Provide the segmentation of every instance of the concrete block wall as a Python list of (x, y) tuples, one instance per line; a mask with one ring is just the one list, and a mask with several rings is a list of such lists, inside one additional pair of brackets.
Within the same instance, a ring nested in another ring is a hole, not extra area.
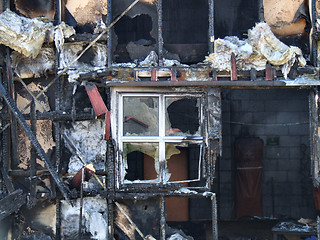
[[(258, 137), (262, 139), (264, 143), (263, 162), (263, 178), (262, 182), (263, 190), (263, 217), (282, 216), (286, 216), (295, 218), (308, 217), (314, 217), (314, 207), (312, 195), (312, 185), (310, 171), (309, 109), (308, 90), (288, 89), (272, 89), (268, 90), (222, 90), (222, 120), (223, 120), (222, 131), (223, 155), (218, 163), (217, 184), (215, 188), (218, 192), (219, 212), (220, 219), (231, 219), (234, 215), (235, 210), (234, 165), (233, 149), (235, 139), (242, 137)], [(271, 137), (278, 139), (278, 144), (267, 144)]]

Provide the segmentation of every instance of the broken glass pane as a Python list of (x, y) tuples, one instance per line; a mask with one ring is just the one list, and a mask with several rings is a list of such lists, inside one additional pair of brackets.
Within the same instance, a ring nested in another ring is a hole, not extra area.
[(123, 136), (158, 136), (159, 114), (159, 101), (158, 97), (135, 97), (130, 96), (126, 97), (123, 97)]
[(166, 136), (184, 136), (189, 135), (196, 136), (200, 136), (200, 98), (194, 97), (166, 97)]
[(123, 153), (124, 161), (125, 175), (124, 179), (132, 181), (141, 180), (141, 181), (146, 180), (154, 180), (158, 178), (159, 168), (159, 150), (158, 143), (124, 143)]
[(195, 180), (199, 179), (201, 168), (201, 156), (200, 151), (201, 153), (201, 144), (179, 143), (166, 143), (166, 173), (165, 179), (171, 182), (178, 181), (182, 181)]

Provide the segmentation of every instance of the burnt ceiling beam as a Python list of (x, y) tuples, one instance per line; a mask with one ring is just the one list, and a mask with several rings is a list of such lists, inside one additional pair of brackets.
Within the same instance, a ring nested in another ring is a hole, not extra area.
[(241, 79), (237, 81), (210, 81), (212, 82), (206, 81), (159, 81), (155, 82), (149, 81), (139, 81), (117, 82), (107, 82), (105, 85), (101, 84), (102, 85), (97, 84), (97, 86), (106, 87), (226, 87), (230, 88), (235, 87), (233, 88), (241, 87), (245, 88), (252, 87), (260, 88), (277, 87), (282, 87), (286, 86), (286, 83), (281, 81), (242, 81)]
[[(93, 110), (93, 108), (91, 112), (82, 113), (84, 112), (64, 112), (60, 111), (42, 112), (38, 112), (37, 110), (36, 114), (37, 120), (43, 120), (60, 121), (64, 122), (65, 121), (76, 121), (95, 120), (96, 118), (95, 114)], [(10, 118), (7, 113), (1, 113), (0, 111), (0, 119), (8, 121)], [(30, 120), (31, 117), (30, 114), (23, 114), (23, 116), (26, 120)]]
[(36, 137), (25, 120), (22, 114), (15, 103), (12, 99), (11, 97), (5, 89), (2, 83), (0, 81), (0, 93), (4, 99), (14, 115), (18, 120), (22, 127), (25, 131), (41, 159), (44, 161), (46, 166), (58, 187), (68, 203), (72, 205), (69, 198), (69, 192), (70, 192), (60, 179), (48, 156), (43, 149), (38, 141)]

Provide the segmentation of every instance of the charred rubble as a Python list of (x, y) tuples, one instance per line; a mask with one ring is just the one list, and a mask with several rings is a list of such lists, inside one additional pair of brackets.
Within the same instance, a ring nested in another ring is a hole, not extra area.
[[(0, 27), (1, 58), (0, 105), (0, 239), (121, 239), (202, 240), (240, 237), (246, 239), (269, 239), (273, 236), (294, 233), (308, 237), (319, 234), (309, 221), (292, 222), (301, 218), (316, 219), (319, 209), (319, 109), (318, 104), (319, 67), (319, 7), (317, 1), (269, 0), (206, 1), (180, 0), (37, 1), (13, 0), (1, 2)], [(261, 224), (265, 227), (263, 234), (254, 232), (250, 224)], [(232, 232), (244, 224), (240, 232)], [(292, 217), (289, 224), (284, 216)], [(311, 225), (299, 228), (296, 224)], [(290, 186), (295, 186), (295, 190), (289, 191)]]

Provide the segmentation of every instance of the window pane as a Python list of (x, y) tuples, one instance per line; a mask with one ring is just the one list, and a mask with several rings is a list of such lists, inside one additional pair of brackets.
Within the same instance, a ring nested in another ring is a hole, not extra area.
[(124, 179), (132, 181), (139, 180), (154, 180), (158, 179), (159, 167), (159, 150), (158, 143), (124, 143), (124, 148), (123, 152), (125, 173)]
[(175, 181), (194, 180), (199, 178), (200, 171), (199, 166), (201, 158), (200, 153), (201, 149), (200, 144), (178, 143), (166, 143), (166, 179), (171, 182)]
[(123, 106), (124, 110), (123, 115), (124, 116), (123, 123), (123, 135), (126, 136), (158, 136), (159, 114), (159, 99), (156, 97), (123, 97)]
[(196, 136), (200, 136), (200, 98), (192, 97), (166, 97), (166, 136), (184, 136), (189, 135)]

